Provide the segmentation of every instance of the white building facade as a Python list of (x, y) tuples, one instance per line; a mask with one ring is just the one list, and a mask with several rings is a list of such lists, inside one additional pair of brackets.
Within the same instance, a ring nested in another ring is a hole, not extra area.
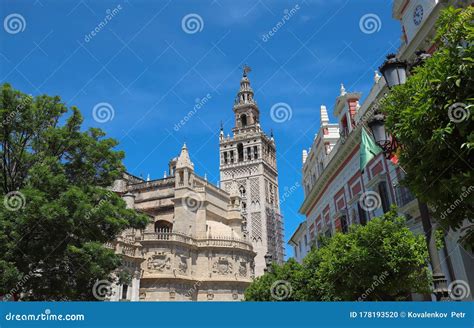
[(299, 263), (302, 263), (304, 258), (308, 253), (311, 249), (311, 245), (309, 239), (307, 228), (306, 221), (302, 221), (298, 227), (290, 238), (288, 242), (293, 248), (293, 252), (295, 260)]
[[(335, 102), (333, 113), (339, 122), (330, 124), (325, 106), (321, 107), (321, 126), (309, 150), (303, 150), (303, 180), (305, 199), (299, 211), (306, 216), (306, 229), (312, 246), (318, 247), (318, 236), (330, 236), (337, 232), (346, 232), (351, 224), (364, 224), (371, 219), (387, 212), (392, 204), (396, 204), (401, 212), (406, 216), (410, 229), (416, 233), (424, 234), (417, 201), (406, 187), (401, 186), (400, 182), (403, 178), (403, 172), (381, 153), (369, 162), (363, 172), (360, 170), (359, 153), (362, 126), (372, 117), (378, 100), (388, 91), (383, 78), (376, 72), (374, 78), (374, 83), (364, 102), (360, 104), (361, 93), (355, 92), (347, 92), (343, 85)], [(395, 0), (393, 6), (393, 17), (402, 23), (402, 43), (398, 56), (407, 60), (413, 59), (417, 50), (421, 49), (431, 52), (436, 51), (430, 40), (434, 34), (434, 25), (440, 11), (448, 1), (424, 0)], [(445, 248), (439, 251), (442, 269), (449, 283), (456, 280), (466, 281), (470, 286), (474, 286), (474, 273), (473, 254), (459, 246), (457, 233), (449, 232), (445, 237)], [(305, 234), (297, 231), (289, 243), (299, 244)], [(413, 295), (413, 299), (429, 298), (429, 296)], [(467, 299), (473, 299), (471, 294)]]

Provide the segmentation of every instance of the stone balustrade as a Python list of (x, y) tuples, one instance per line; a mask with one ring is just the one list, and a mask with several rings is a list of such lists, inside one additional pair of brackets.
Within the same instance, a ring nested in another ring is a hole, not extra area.
[(250, 242), (244, 239), (236, 238), (225, 236), (214, 236), (203, 238), (195, 238), (182, 233), (172, 232), (145, 232), (143, 235), (143, 241), (169, 241), (185, 243), (193, 246), (202, 247), (222, 247), (237, 248), (252, 251), (252, 246)]

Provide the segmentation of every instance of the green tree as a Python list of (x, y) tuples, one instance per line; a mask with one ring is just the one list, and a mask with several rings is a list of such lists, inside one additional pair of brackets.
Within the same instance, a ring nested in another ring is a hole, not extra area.
[(300, 293), (303, 287), (301, 285), (301, 274), (302, 272), (301, 265), (293, 259), (290, 259), (282, 265), (277, 265), (273, 264), (270, 272), (265, 273), (264, 275), (257, 278), (255, 280), (245, 291), (244, 296), (246, 301), (295, 301), (301, 298)]
[(375, 301), (404, 300), (408, 298), (411, 293), (429, 293), (431, 277), (427, 264), (428, 256), (424, 235), (416, 235), (406, 226), (405, 219), (397, 214), (394, 208), (382, 217), (373, 219), (365, 226), (357, 225), (352, 227), (347, 234), (337, 233), (331, 239), (325, 239), (323, 245), (318, 249), (313, 249), (305, 258), (302, 265), (298, 265), (292, 258), (282, 266), (274, 266), (273, 273), (268, 273), (256, 279), (245, 292), (245, 299), (249, 301), (263, 301), (278, 300), (272, 293), (277, 281), (286, 281), (291, 287), (291, 296), (282, 300), (287, 301), (353, 301), (358, 300)]
[(428, 256), (425, 239), (423, 235), (416, 236), (406, 225), (404, 218), (397, 215), (396, 210), (392, 210), (381, 217), (372, 219), (366, 226), (359, 225), (353, 226), (348, 234), (337, 233), (326, 246), (318, 250), (320, 259), (314, 282), (314, 289), (319, 288), (322, 295), (322, 300), (332, 301), (337, 300), (351, 301), (358, 300), (406, 300), (410, 293), (428, 293), (431, 279), (429, 270), (427, 266)]
[(470, 245), (474, 245), (474, 232), (473, 228), (474, 212), (474, 158), (473, 154), (474, 140), (474, 116), (473, 112), (474, 88), (474, 7), (463, 9), (448, 8), (443, 11), (437, 24), (437, 34), (435, 40), (438, 48), (431, 58), (425, 61), (424, 65), (416, 68), (405, 84), (394, 88), (382, 103), (381, 110), (387, 114), (387, 127), (401, 145), (399, 160), (401, 165), (407, 173), (405, 183), (418, 197), (435, 209), (434, 216), (445, 230), (451, 228), (455, 230), (461, 228), (467, 219), (470, 227), (465, 234), (465, 241)]
[(55, 300), (59, 299), (80, 300), (93, 299), (92, 288), (96, 280), (107, 279), (112, 271), (120, 265), (120, 257), (103, 245), (112, 240), (121, 231), (127, 228), (144, 228), (148, 219), (144, 216), (126, 208), (124, 201), (118, 196), (106, 189), (123, 171), (123, 152), (115, 151), (116, 141), (105, 136), (100, 129), (93, 128), (81, 132), (82, 116), (76, 107), (68, 109), (59, 98), (44, 95), (33, 98), (4, 84), (1, 89), (0, 102), (0, 189), (4, 200), (0, 207), (0, 294), (14, 294), (30, 300)]

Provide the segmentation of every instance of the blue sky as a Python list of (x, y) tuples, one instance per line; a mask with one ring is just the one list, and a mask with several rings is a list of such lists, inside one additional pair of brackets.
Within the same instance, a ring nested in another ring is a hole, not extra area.
[[(252, 67), (250, 78), (261, 113), (261, 127), (268, 132), (273, 129), (277, 146), (280, 193), (297, 184), (301, 185), (301, 151), (310, 146), (319, 126), (319, 108), (322, 103), (327, 106), (333, 121), (332, 110), (342, 81), (348, 91), (359, 91), (366, 95), (372, 85), (374, 73), (386, 54), (397, 50), (401, 32), (400, 23), (391, 18), (392, 1), (368, 0), (307, 0), (303, 1), (263, 0), (172, 1), (130, 0), (126, 1), (18, 0), (0, 0), (0, 14), (3, 24), (0, 33), (0, 81), (30, 94), (59, 95), (68, 106), (76, 106), (84, 113), (84, 127), (100, 127), (110, 136), (120, 140), (119, 148), (126, 152), (125, 165), (132, 174), (162, 178), (169, 159), (177, 155), (183, 142), (187, 143), (198, 174), (207, 176), (213, 182), (219, 181), (218, 134), (221, 120), (227, 134), (233, 126), (232, 104), (239, 87), (243, 62)], [(304, 196), (301, 187), (282, 203), (287, 241), (303, 217), (297, 213)], [(273, 105), (282, 102), (288, 104), (292, 115), (282, 123), (271, 119), (270, 110)], [(210, 99), (177, 132), (174, 127), (195, 105), (196, 101), (209, 95)], [(106, 103), (112, 115), (94, 119), (93, 110), (98, 103)], [(292, 15), (271, 37), (262, 37), (284, 20), (285, 10), (292, 10)], [(375, 26), (360, 27), (361, 18), (375, 16)], [(115, 7), (115, 12), (104, 27), (98, 26)], [(189, 26), (182, 27), (183, 17), (192, 14)], [(292, 256), (292, 250), (287, 247), (287, 255)], [(97, 26), (99, 32), (90, 35)]]

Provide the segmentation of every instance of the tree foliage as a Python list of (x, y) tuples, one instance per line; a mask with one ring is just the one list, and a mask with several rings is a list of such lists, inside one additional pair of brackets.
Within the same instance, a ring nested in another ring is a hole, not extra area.
[(459, 229), (468, 218), (470, 227), (464, 240), (473, 246), (474, 240), (472, 224), (474, 217), (474, 116), (473, 112), (474, 102), (474, 7), (463, 9), (448, 8), (443, 11), (437, 24), (437, 33), (435, 41), (438, 47), (431, 58), (425, 61), (424, 65), (416, 68), (406, 84), (393, 88), (380, 107), (387, 115), (387, 127), (401, 145), (400, 164), (407, 172), (405, 183), (419, 198), (436, 209), (434, 215), (445, 229)]
[(21, 295), (23, 299), (40, 300), (55, 300), (59, 299), (80, 300), (92, 299), (92, 286), (97, 279), (106, 279), (112, 271), (120, 265), (120, 258), (111, 250), (104, 247), (104, 243), (113, 239), (122, 230), (130, 227), (143, 228), (147, 221), (146, 217), (126, 208), (125, 203), (120, 197), (106, 189), (123, 171), (122, 161), (124, 154), (114, 149), (118, 142), (109, 138), (99, 129), (93, 128), (81, 132), (82, 116), (76, 107), (68, 109), (59, 98), (42, 95), (33, 98), (4, 84), (1, 89), (0, 103), (0, 187), (3, 196), (0, 208), (0, 295)]
[(270, 272), (266, 273), (262, 276), (256, 278), (254, 282), (245, 290), (245, 300), (250, 301), (277, 301), (281, 300), (288, 301), (294, 301), (299, 300), (299, 292), (301, 289), (301, 276), (302, 266), (293, 259), (291, 259), (281, 266), (273, 264)]
[(429, 293), (431, 277), (427, 264), (428, 256), (424, 235), (416, 235), (407, 228), (404, 218), (397, 215), (396, 210), (393, 209), (380, 218), (374, 218), (365, 226), (358, 225), (352, 226), (348, 234), (337, 233), (332, 238), (325, 240), (324, 245), (318, 249), (312, 249), (299, 266), (293, 259), (281, 266), (274, 266), (274, 273), (268, 273), (256, 279), (245, 292), (245, 299), (249, 301), (272, 301), (279, 300), (272, 295), (272, 289), (276, 281), (287, 281), (292, 291), (288, 298), (281, 299), (287, 301), (354, 301), (358, 300), (373, 301), (405, 300), (413, 293)]

